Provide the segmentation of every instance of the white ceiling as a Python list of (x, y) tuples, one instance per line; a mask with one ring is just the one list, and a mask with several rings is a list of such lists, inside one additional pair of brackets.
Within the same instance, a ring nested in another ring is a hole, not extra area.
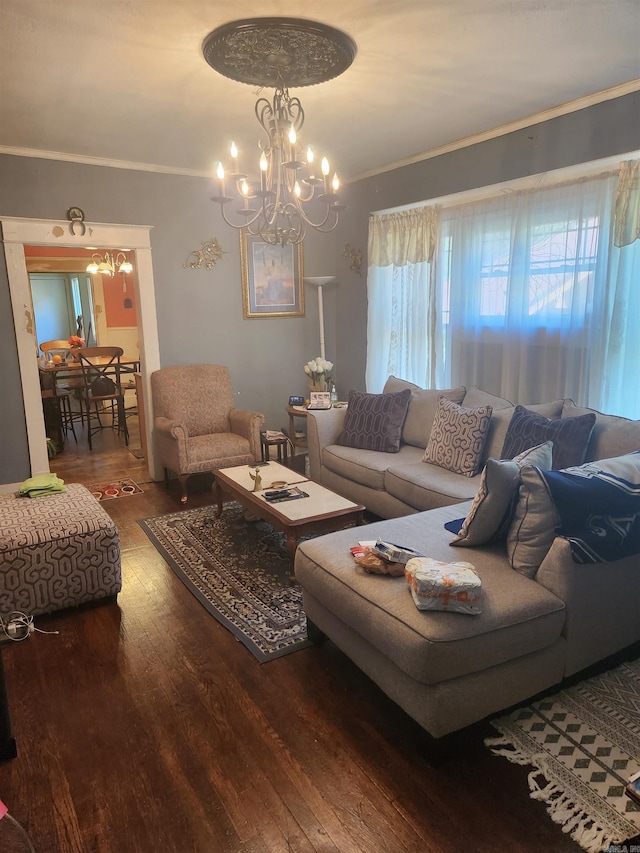
[(216, 160), (225, 158), (230, 139), (255, 152), (259, 129), (253, 111), (255, 89), (222, 77), (205, 63), (200, 49), (206, 34), (226, 21), (259, 15), (304, 17), (326, 22), (349, 33), (359, 50), (352, 67), (339, 78), (321, 85), (297, 90), (307, 118), (301, 137), (327, 155), (345, 180), (377, 171), (465, 139), (528, 123), (527, 118), (551, 115), (640, 88), (640, 0), (315, 0), (311, 2), (215, 2), (211, 0), (0, 0), (0, 151), (56, 151), (67, 159), (121, 161), (182, 173), (211, 174)]

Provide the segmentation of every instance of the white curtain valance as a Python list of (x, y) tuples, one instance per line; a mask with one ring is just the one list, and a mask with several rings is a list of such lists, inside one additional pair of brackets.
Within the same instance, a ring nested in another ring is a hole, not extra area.
[(397, 213), (370, 216), (369, 221), (368, 252), (368, 266), (387, 267), (391, 265), (400, 267), (410, 263), (421, 263), (430, 262), (433, 257), (437, 241), (438, 213), (436, 207), (425, 207)]
[(616, 247), (622, 247), (630, 244), (640, 237), (640, 160), (622, 162), (620, 169), (615, 206), (614, 243)]

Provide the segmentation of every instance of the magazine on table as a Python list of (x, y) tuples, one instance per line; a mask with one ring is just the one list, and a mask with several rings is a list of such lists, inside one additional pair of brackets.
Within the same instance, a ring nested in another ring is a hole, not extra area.
[(268, 489), (263, 492), (264, 498), (270, 503), (275, 503), (309, 497), (309, 495), (297, 486), (293, 486), (289, 487), (276, 489)]

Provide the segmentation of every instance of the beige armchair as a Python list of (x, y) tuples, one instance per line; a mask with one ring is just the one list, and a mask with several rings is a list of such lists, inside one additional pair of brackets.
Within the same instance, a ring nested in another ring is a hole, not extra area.
[(168, 483), (168, 471), (176, 472), (182, 487), (182, 503), (187, 501), (187, 481), (190, 475), (230, 466), (255, 463), (261, 456), (260, 432), (264, 423), (264, 416), (258, 413), (234, 409), (234, 401), (229, 372), (227, 366), (202, 364), (162, 368), (151, 374), (151, 385), (155, 422), (154, 436), (159, 459), (165, 470), (165, 482)]

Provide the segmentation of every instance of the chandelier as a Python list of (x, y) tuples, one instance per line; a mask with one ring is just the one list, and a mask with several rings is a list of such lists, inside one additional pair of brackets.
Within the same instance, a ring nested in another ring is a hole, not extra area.
[(100, 273), (114, 278), (117, 266), (117, 272), (124, 274), (130, 273), (134, 270), (131, 263), (123, 252), (118, 252), (116, 258), (111, 252), (107, 251), (102, 255), (99, 253), (93, 253), (91, 262), (86, 266), (86, 272), (93, 274)]
[(305, 117), (300, 100), (289, 93), (289, 87), (306, 86), (328, 81), (344, 72), (352, 63), (356, 53), (356, 45), (348, 35), (324, 24), (294, 18), (258, 18), (231, 22), (218, 28), (208, 35), (203, 44), (204, 58), (216, 71), (236, 81), (276, 89), (271, 100), (260, 96), (255, 105), (255, 114), (264, 135), (259, 141), (258, 178), (251, 178), (243, 171), (249, 158), (241, 153), (233, 142), (230, 147), (230, 171), (219, 161), (216, 171), (218, 194), (211, 199), (220, 205), (224, 221), (230, 226), (260, 237), (266, 243), (283, 245), (302, 243), (308, 226), (325, 233), (336, 228), (340, 210), (345, 209), (339, 198), (339, 180), (326, 157), (318, 158), (312, 146), (303, 147), (299, 136)]

